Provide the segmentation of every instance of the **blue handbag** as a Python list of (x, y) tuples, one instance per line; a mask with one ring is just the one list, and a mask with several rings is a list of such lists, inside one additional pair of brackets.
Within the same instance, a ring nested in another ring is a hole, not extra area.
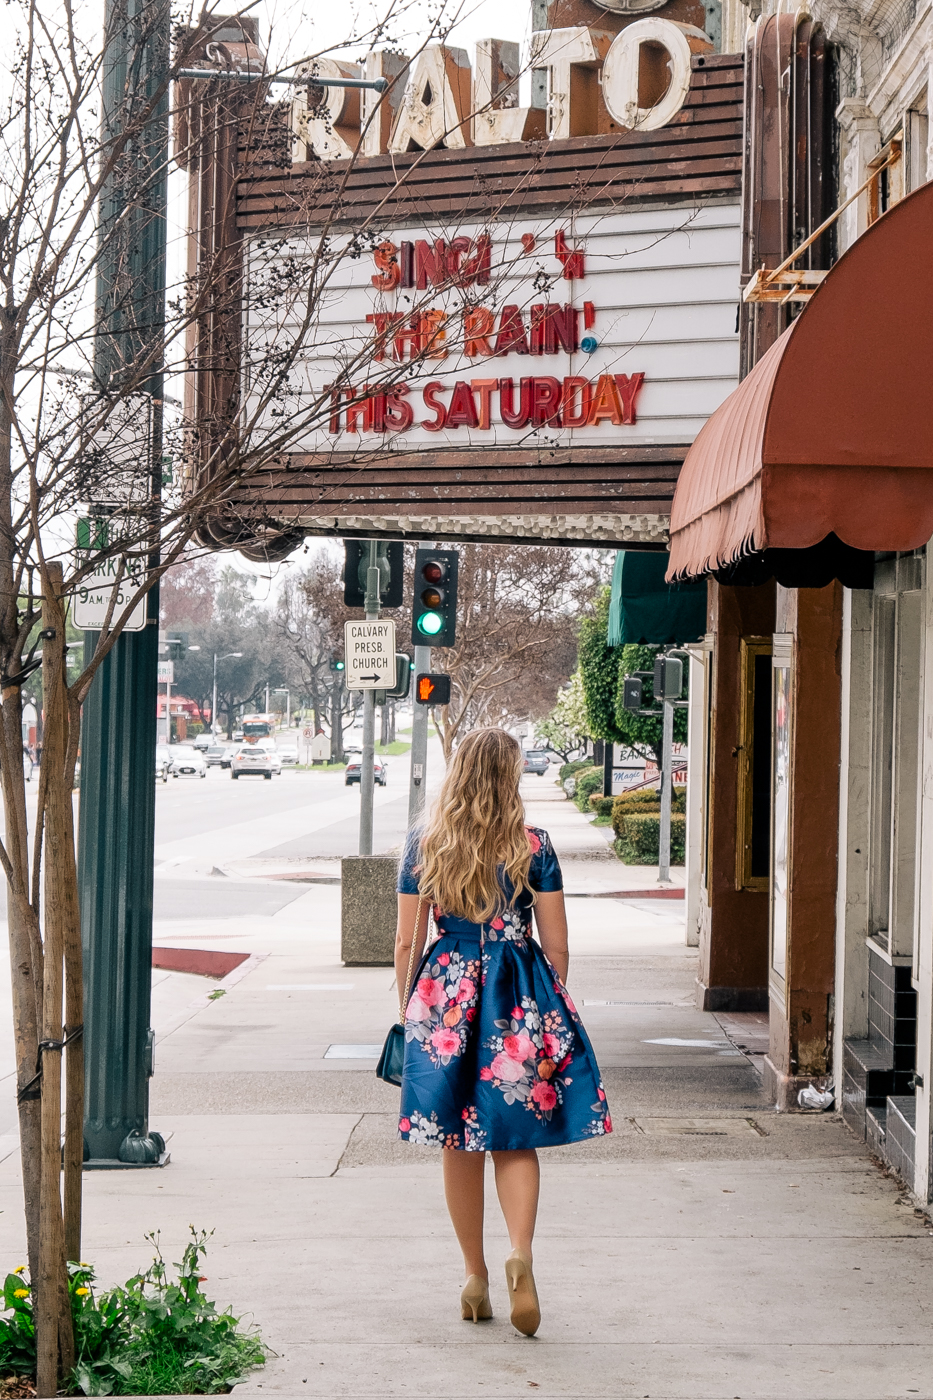
[(405, 1013), (409, 999), (415, 958), (415, 952), (422, 900), (419, 896), (408, 967), (404, 996), (400, 1000), (398, 1021), (392, 1025), (387, 1035), (376, 1070), (376, 1076), (389, 1084), (400, 1086), (402, 1081), (405, 1045)]

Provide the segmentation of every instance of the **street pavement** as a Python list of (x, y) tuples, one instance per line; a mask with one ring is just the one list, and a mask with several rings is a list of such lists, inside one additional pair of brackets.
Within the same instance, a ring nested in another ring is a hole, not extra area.
[[(256, 785), (248, 806), (245, 783), (197, 782), (190, 798), (160, 796), (157, 945), (247, 952), (251, 957), (220, 984), (186, 974), (160, 974), (152, 1002), (157, 1035), (151, 1123), (168, 1136), (173, 1161), (163, 1170), (87, 1174), (83, 1254), (108, 1282), (129, 1277), (148, 1257), (142, 1234), (158, 1227), (167, 1258), (177, 1258), (189, 1224), (215, 1230), (206, 1267), (210, 1297), (256, 1319), (275, 1355), (238, 1390), (307, 1397), (562, 1397), (667, 1400), (856, 1400), (933, 1395), (933, 1352), (927, 1302), (933, 1283), (933, 1226), (832, 1114), (776, 1115), (763, 1099), (753, 1057), (739, 1053), (718, 1019), (694, 1008), (695, 951), (685, 946), (682, 901), (604, 896), (618, 890), (650, 890), (658, 872), (621, 868), (604, 840), (548, 780), (524, 780), (528, 819), (550, 830), (564, 867), (571, 935), (570, 989), (591, 1033), (613, 1113), (613, 1136), (545, 1153), (536, 1261), (544, 1320), (536, 1339), (524, 1339), (509, 1326), (502, 1263), (509, 1249), (491, 1187), (487, 1237), (495, 1318), (479, 1327), (459, 1320), (460, 1266), (443, 1199), (439, 1161), (430, 1151), (396, 1141), (397, 1091), (375, 1080), (375, 1056), (397, 1005), (391, 969), (343, 967), (339, 960), (339, 884), (281, 885), (283, 872), (329, 882), (335, 863), (321, 833), (351, 818), (355, 795), (316, 786), (310, 801), (300, 774)], [(18, 1157), (8, 1137), (0, 1174), (0, 1245), (7, 1268), (23, 1259)], [(387, 843), (405, 762), (398, 759), (382, 804)], [(201, 824), (185, 834), (185, 806), (204, 791)]]

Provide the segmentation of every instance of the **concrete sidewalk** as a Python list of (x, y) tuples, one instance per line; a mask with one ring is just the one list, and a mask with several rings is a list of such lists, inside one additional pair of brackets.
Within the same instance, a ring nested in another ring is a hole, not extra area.
[[(305, 1397), (559, 1397), (670, 1400), (871, 1400), (933, 1394), (933, 1343), (924, 1299), (933, 1293), (933, 1230), (833, 1115), (777, 1116), (765, 1106), (752, 1065), (726, 1038), (717, 1020), (693, 1007), (694, 951), (684, 946), (682, 903), (585, 898), (577, 878), (617, 879), (619, 868), (592, 829), (557, 792), (527, 784), (529, 819), (549, 829), (564, 860), (571, 925), (571, 990), (592, 1034), (614, 1116), (613, 1136), (546, 1153), (536, 1263), (544, 1320), (535, 1340), (520, 1337), (508, 1323), (502, 1260), (509, 1250), (490, 1184), (488, 1239), (495, 1319), (478, 1327), (459, 1320), (460, 1264), (444, 1205), (437, 1156), (395, 1139), (398, 1092), (375, 1080), (373, 1055), (395, 1013), (393, 978), (389, 969), (344, 969), (339, 962), (339, 887), (315, 884), (273, 916), (174, 930), (175, 942), (254, 953), (214, 1002), (199, 979), (160, 983), (162, 1025), (152, 1097), (152, 1125), (171, 1135), (172, 1163), (166, 1170), (88, 1174), (84, 1250), (106, 1281), (126, 1278), (148, 1258), (142, 1234), (159, 1227), (167, 1259), (177, 1258), (189, 1223), (216, 1230), (207, 1261), (210, 1297), (256, 1319), (277, 1355), (239, 1390)], [(8, 1267), (23, 1258), (16, 1154), (0, 1165), (0, 1242)], [(170, 1004), (172, 987), (187, 999), (185, 1010)]]

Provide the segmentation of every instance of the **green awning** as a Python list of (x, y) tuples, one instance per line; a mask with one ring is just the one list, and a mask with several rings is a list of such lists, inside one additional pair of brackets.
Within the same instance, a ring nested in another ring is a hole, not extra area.
[(632, 644), (658, 645), (683, 644), (699, 640), (706, 633), (707, 615), (707, 580), (670, 585), (664, 580), (669, 561), (668, 552), (628, 551), (617, 552), (613, 574), (608, 629), (608, 642), (611, 647)]

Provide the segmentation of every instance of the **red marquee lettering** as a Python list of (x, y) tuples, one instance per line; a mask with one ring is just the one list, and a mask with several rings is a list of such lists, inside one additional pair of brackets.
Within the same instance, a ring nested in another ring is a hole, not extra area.
[(498, 356), (504, 356), (512, 352), (528, 355), (529, 349), (519, 306), (510, 304), (503, 307), (500, 317), (494, 353)]
[(443, 287), (448, 283), (447, 262), (447, 249), (444, 240), (438, 238), (433, 246), (425, 240), (416, 240), (414, 254), (415, 268), (415, 285), (418, 290), (426, 290), (429, 283), (435, 287)]
[(412, 426), (413, 419), (413, 412), (411, 404), (406, 400), (410, 390), (407, 384), (401, 383), (389, 391), (385, 396), (385, 423), (387, 430), (395, 432), (403, 432)]
[(623, 410), (617, 385), (613, 375), (603, 375), (599, 378), (592, 401), (588, 422), (588, 426), (596, 426), (602, 419), (609, 418), (614, 425), (621, 425), (623, 421)]
[(500, 407), (500, 415), (504, 424), (512, 428), (524, 428), (530, 421), (532, 409), (532, 395), (534, 380), (529, 377), (523, 377), (520, 381), (520, 397), (518, 411), (514, 408), (513, 380), (509, 378), (499, 379)]
[(531, 325), (530, 350), (532, 355), (543, 355), (545, 347), (545, 322), (548, 308), (542, 304), (531, 305)]
[(588, 379), (578, 376), (568, 376), (563, 381), (561, 416), (563, 427), (579, 428), (587, 425), (591, 404), (591, 386)]
[(532, 426), (548, 425), (557, 427), (561, 426), (560, 408), (562, 387), (560, 381), (550, 376), (535, 378), (533, 382), (532, 415)]
[(421, 426), (428, 431), (433, 432), (441, 431), (445, 427), (447, 415), (445, 405), (436, 396), (439, 392), (446, 392), (446, 386), (439, 381), (431, 381), (424, 387), (422, 395), (425, 406), (435, 412), (435, 418), (422, 420)]
[(464, 320), (465, 354), (471, 358), (490, 356), (494, 353), (490, 339), (494, 330), (494, 317), (492, 311), (484, 307), (476, 307), (465, 311)]
[(632, 375), (614, 375), (615, 380), (622, 402), (622, 424), (636, 424), (635, 400), (640, 390), (645, 376), (643, 371)]
[(478, 428), (479, 422), (475, 402), (470, 384), (458, 380), (455, 384), (449, 407), (447, 411), (445, 426), (449, 428), (465, 427), (470, 428)]
[(376, 247), (373, 254), (378, 273), (372, 276), (371, 283), (377, 290), (386, 291), (390, 290), (398, 285), (400, 278), (400, 271), (397, 255), (398, 250), (392, 242), (386, 240)]
[[(346, 408), (346, 432), (369, 432), (373, 430), (372, 400), (368, 398), (357, 398), (357, 391), (353, 389), (346, 390), (350, 400)], [(368, 392), (368, 386), (364, 386), (359, 392), (364, 395)]]
[(499, 380), (495, 379), (474, 379), (470, 381), (472, 390), (479, 395), (479, 418), (478, 427), (485, 430), (491, 427), (491, 395), (498, 387)]
[(460, 272), (459, 283), (463, 286), (470, 285), (474, 282), (484, 286), (490, 282), (491, 262), (491, 238), (485, 234), (479, 236), (475, 241), (474, 246), (475, 250), (472, 256), (463, 266)]
[(402, 241), (400, 245), (400, 286), (405, 289), (410, 289), (414, 287), (414, 244), (410, 241)]

